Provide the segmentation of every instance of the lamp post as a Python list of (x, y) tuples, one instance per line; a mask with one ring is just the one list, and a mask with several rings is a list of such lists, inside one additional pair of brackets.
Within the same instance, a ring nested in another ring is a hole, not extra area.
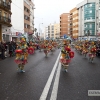
[(87, 37), (89, 41), (90, 31), (91, 30), (88, 30)]
[(40, 37), (40, 25), (44, 23), (40, 23), (39, 26), (39, 34), (38, 34)]

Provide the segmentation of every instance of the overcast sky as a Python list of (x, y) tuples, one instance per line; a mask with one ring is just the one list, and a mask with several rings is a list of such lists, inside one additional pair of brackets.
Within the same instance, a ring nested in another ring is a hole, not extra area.
[[(77, 7), (75, 6), (84, 0), (33, 0), (34, 4), (35, 4), (35, 8), (36, 8), (34, 11), (34, 15), (35, 19), (34, 20), (35, 28), (39, 29), (39, 25), (40, 27), (40, 28), (44, 29), (44, 27), (45, 27), (51, 23), (55, 23), (53, 22), (59, 23), (59, 16), (63, 13), (69, 13), (69, 11), (75, 7)], [(41, 24), (42, 23), (44, 24)]]

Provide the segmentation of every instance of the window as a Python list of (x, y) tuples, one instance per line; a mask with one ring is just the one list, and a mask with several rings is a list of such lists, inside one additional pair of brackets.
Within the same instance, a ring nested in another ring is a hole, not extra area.
[(24, 19), (29, 20), (31, 19), (27, 16), (25, 15), (24, 15)]
[(88, 30), (90, 31), (90, 36), (92, 34), (92, 30)]
[(30, 28), (30, 25), (29, 25), (25, 23), (24, 26), (24, 28)]
[(51, 36), (54, 36), (54, 34), (51, 34)]
[(90, 4), (90, 7), (92, 7), (92, 4)]
[(92, 24), (90, 24), (90, 28), (92, 28)]
[(48, 30), (50, 30), (50, 26), (48, 26)]
[(52, 26), (52, 30), (54, 30), (54, 26)]
[(91, 10), (88, 12), (92, 13), (92, 10)]
[(50, 31), (47, 32), (50, 33)]
[(11, 19), (11, 15), (9, 13), (8, 18)]
[(25, 22), (24, 27), (25, 28), (27, 28), (27, 24)]

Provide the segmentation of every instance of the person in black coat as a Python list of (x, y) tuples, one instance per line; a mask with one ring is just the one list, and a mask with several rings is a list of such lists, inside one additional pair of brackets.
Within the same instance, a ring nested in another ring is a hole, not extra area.
[(9, 54), (11, 58), (12, 56), (13, 50), (13, 46), (11, 42), (9, 44)]
[(5, 51), (5, 47), (2, 41), (1, 43), (1, 47), (0, 45), (1, 51), (1, 58), (4, 59), (5, 59), (5, 54), (4, 56)]

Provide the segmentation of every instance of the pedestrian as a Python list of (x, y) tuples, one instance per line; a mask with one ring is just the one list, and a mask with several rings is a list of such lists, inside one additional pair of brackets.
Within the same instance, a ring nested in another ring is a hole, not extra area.
[(4, 59), (5, 59), (5, 54), (4, 56), (5, 50), (5, 48), (3, 42), (1, 42), (1, 58)]

